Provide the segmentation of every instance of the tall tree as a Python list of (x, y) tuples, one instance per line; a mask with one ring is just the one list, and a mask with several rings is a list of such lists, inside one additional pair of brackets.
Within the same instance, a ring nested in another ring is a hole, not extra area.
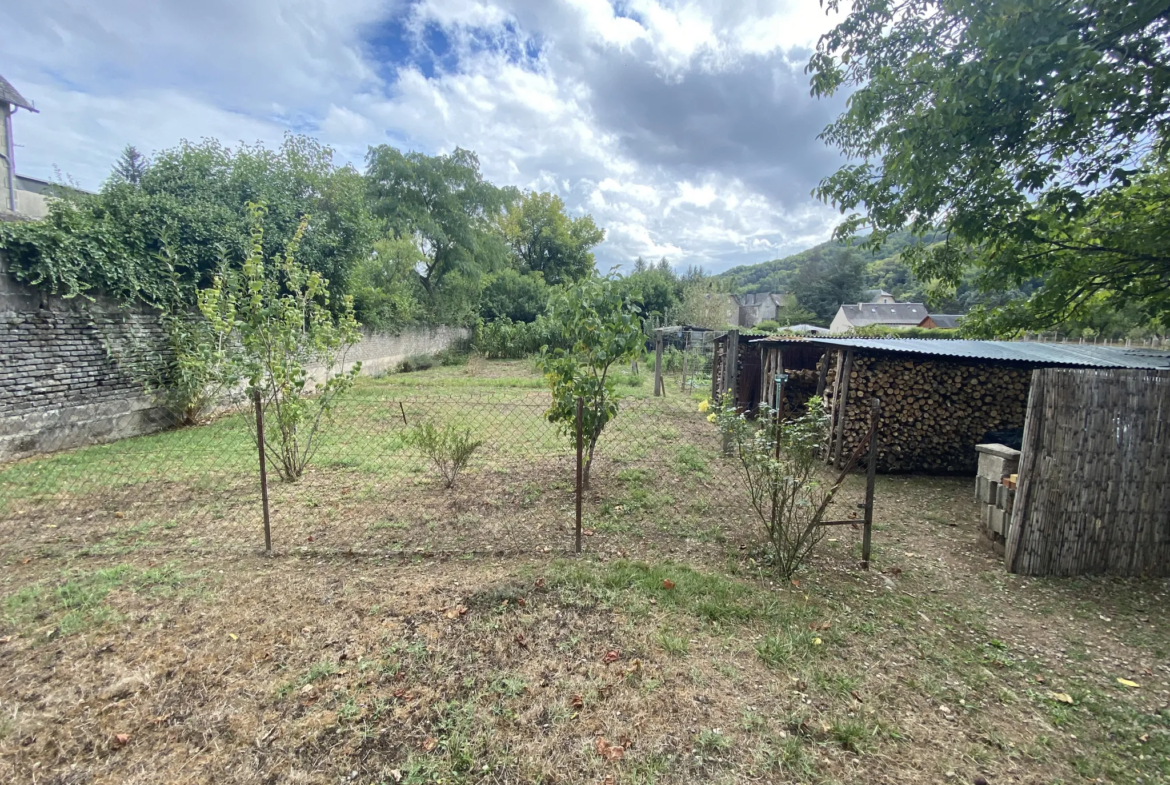
[[(1023, 287), (1034, 278), (1042, 283), (1029, 298), (969, 318), (965, 324), (991, 333), (1056, 323), (1105, 300), (1120, 308), (1135, 303), (1149, 318), (1170, 317), (1170, 224), (1163, 209), (1170, 187), (1166, 164), (1170, 141), (1170, 8), (1164, 0), (856, 0), (847, 18), (821, 39), (809, 66), (814, 95), (826, 96), (854, 89), (847, 110), (821, 135), (851, 161), (821, 183), (817, 193), (849, 215), (837, 232), (843, 238), (868, 225), (872, 247), (905, 225), (920, 233), (940, 224), (949, 240), (933, 247), (910, 248), (906, 255), (921, 280), (939, 277), (955, 285), (971, 260), (979, 266), (983, 288)], [(826, 0), (836, 10), (840, 0)]]
[(570, 218), (560, 197), (549, 193), (528, 192), (507, 207), (502, 226), (504, 234), (522, 272), (539, 272), (550, 285), (576, 281), (595, 273), (594, 258), (590, 250), (604, 240), (604, 231), (596, 226), (591, 216), (585, 215), (578, 218)]
[(123, 150), (111, 173), (114, 178), (130, 184), (137, 185), (146, 171), (149, 164), (147, 158), (143, 155), (132, 145), (127, 145)]
[(449, 155), (428, 156), (417, 152), (404, 153), (387, 145), (371, 148), (367, 155), (367, 190), (374, 214), (383, 221), (387, 232), (396, 237), (410, 239), (419, 250), (418, 276), (422, 286), (429, 297), (433, 315), (446, 321), (458, 321), (473, 315), (483, 274), (502, 268), (508, 259), (506, 249), (496, 227), (505, 206), (517, 197), (515, 190), (498, 188), (482, 178), (476, 153), (458, 148)]
[(841, 304), (860, 301), (863, 294), (866, 266), (864, 259), (851, 249), (837, 249), (827, 258), (821, 257), (805, 262), (800, 268), (793, 281), (793, 293), (800, 305), (816, 314), (819, 319), (827, 324), (834, 316)]

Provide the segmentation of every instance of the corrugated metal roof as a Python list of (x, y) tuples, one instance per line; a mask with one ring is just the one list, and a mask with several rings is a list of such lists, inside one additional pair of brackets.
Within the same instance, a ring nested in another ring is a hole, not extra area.
[(836, 346), (883, 352), (896, 352), (958, 358), (1026, 363), (1044, 365), (1063, 365), (1108, 368), (1121, 368), (1170, 370), (1170, 352), (1140, 347), (1131, 348), (1060, 343), (989, 341), (954, 339), (899, 339), (821, 338), (809, 337), (807, 341)]

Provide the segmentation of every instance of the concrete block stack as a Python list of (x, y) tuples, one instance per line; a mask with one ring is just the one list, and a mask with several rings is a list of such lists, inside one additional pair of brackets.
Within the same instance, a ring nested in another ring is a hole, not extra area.
[(978, 465), (976, 481), (976, 499), (980, 504), (981, 520), (984, 532), (992, 542), (996, 551), (1002, 555), (1010, 528), (1017, 484), (1013, 478), (1018, 472), (1020, 451), (1000, 444), (982, 444), (976, 446)]

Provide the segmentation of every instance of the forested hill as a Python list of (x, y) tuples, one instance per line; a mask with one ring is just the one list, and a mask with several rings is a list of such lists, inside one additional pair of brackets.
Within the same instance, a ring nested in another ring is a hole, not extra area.
[[(883, 269), (892, 265), (880, 263), (896, 258), (907, 245), (923, 242), (930, 244), (942, 238), (930, 234), (923, 238), (916, 238), (907, 230), (890, 236), (879, 251), (873, 252), (858, 247), (859, 240), (852, 245), (831, 241), (820, 244), (790, 256), (753, 265), (738, 266), (719, 274), (718, 278), (731, 281), (733, 291), (740, 293), (771, 292), (792, 292), (795, 276), (801, 267), (810, 263), (816, 266), (831, 261), (843, 253), (864, 260), (870, 274), (866, 277), (876, 286), (887, 289), (882, 280), (891, 277), (880, 273), (896, 271)], [(903, 275), (896, 274), (886, 282), (897, 288), (899, 283), (906, 284), (910, 280), (898, 281)], [(895, 272), (909, 276), (909, 270)]]

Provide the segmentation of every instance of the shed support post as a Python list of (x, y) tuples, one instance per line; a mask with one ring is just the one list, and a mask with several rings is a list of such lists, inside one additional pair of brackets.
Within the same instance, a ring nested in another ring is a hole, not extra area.
[(739, 335), (738, 330), (731, 330), (728, 335), (727, 360), (727, 372), (725, 376), (725, 384), (731, 394), (733, 405), (738, 405), (738, 348), (739, 344), (738, 339)]
[(827, 348), (821, 359), (821, 363), (818, 376), (818, 380), (816, 394), (819, 397), (824, 395), (826, 385), (829, 360), (829, 353)]
[(847, 417), (848, 392), (853, 356), (853, 349), (848, 349), (845, 353), (841, 378), (841, 382), (838, 393), (835, 398), (835, 408), (838, 412), (837, 416), (835, 452), (833, 461), (835, 466), (839, 466), (841, 461), (844, 457), (844, 446), (843, 442)]
[(871, 556), (871, 540), (878, 445), (878, 429), (880, 413), (880, 399), (874, 398), (871, 403), (870, 422), (870, 437), (864, 517), (862, 548), (862, 569), (868, 570)]

